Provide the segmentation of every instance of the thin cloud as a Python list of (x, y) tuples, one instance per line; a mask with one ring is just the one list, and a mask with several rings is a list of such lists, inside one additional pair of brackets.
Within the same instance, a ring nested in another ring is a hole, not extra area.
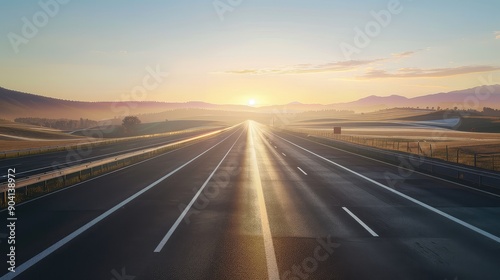
[(500, 40), (500, 31), (495, 31), (495, 33), (494, 31), (495, 39)]
[(415, 50), (413, 51), (409, 51), (398, 53), (396, 53), (392, 54), (392, 57), (395, 58), (406, 58), (412, 56), (417, 53), (423, 50)]
[(129, 54), (128, 51), (124, 50), (110, 51), (94, 50), (90, 50), (89, 52), (91, 55), (102, 56), (125, 56)]
[(373, 60), (354, 60), (335, 62), (323, 64), (302, 64), (296, 65), (289, 67), (284, 68), (268, 69), (254, 69), (232, 70), (223, 73), (236, 74), (252, 74), (256, 75), (275, 74), (307, 74), (312, 73), (335, 72), (342, 72), (355, 70), (362, 66), (366, 66), (386, 59), (375, 59)]
[(406, 51), (404, 52), (391, 54), (390, 57), (367, 60), (354, 60), (340, 61), (322, 64), (300, 64), (288, 67), (269, 69), (245, 69), (231, 70), (222, 72), (228, 74), (239, 74), (256, 75), (279, 74), (307, 74), (333, 72), (343, 72), (359, 70), (363, 67), (369, 66), (376, 63), (386, 61), (405, 58), (412, 56), (417, 53), (423, 51), (423, 48), (418, 50)]
[(404, 68), (400, 69), (395, 72), (391, 72), (383, 70), (371, 70), (358, 78), (367, 79), (394, 78), (433, 78), (444, 77), (467, 74), (475, 73), (496, 71), (500, 70), (500, 67), (490, 66), (461, 66), (463, 67), (447, 68), (424, 69), (416, 68)]

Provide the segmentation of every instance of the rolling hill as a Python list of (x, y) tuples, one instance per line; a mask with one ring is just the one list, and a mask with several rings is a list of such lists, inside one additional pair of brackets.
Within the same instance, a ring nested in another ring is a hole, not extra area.
[(305, 104), (297, 102), (293, 102), (283, 105), (258, 107), (256, 108), (243, 105), (224, 105), (212, 104), (199, 101), (180, 103), (147, 101), (143, 102), (124, 101), (120, 102), (88, 102), (64, 100), (11, 90), (0, 87), (0, 118), (11, 120), (20, 117), (63, 118), (73, 119), (86, 118), (97, 120), (109, 119), (126, 115), (140, 115), (155, 114), (178, 109), (198, 109), (254, 113), (289, 113), (309, 111), (334, 110), (348, 110), (358, 112), (368, 112), (382, 109), (399, 107), (442, 108), (452, 108), (481, 110), (485, 107), (500, 109), (500, 85), (491, 85), (456, 91), (439, 93), (410, 98), (398, 95), (393, 95), (382, 97), (373, 95), (352, 102), (323, 105), (319, 104)]
[(251, 111), (255, 109), (242, 105), (219, 105), (196, 101), (181, 103), (157, 102), (152, 101), (136, 102), (132, 101), (102, 102), (88, 102), (64, 100), (11, 90), (0, 87), (0, 118), (11, 120), (21, 117), (58, 118), (76, 119), (85, 118), (96, 120), (111, 119), (117, 116), (150, 114), (172, 110), (193, 108), (200, 109), (220, 110), (243, 111)]

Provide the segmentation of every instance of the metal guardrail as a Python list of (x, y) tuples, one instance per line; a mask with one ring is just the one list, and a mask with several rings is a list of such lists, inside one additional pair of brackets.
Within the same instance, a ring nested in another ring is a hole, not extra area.
[[(180, 145), (195, 141), (204, 138), (229, 130), (237, 126), (234, 126), (217, 130), (197, 136), (156, 147), (146, 149), (127, 153), (121, 155), (73, 166), (55, 171), (31, 176), (20, 179), (16, 179), (15, 189), (26, 188), (35, 184), (46, 183), (50, 180), (62, 177), (65, 185), (66, 185), (66, 177), (69, 175), (78, 174), (80, 179), (82, 176), (82, 171), (90, 170), (90, 176), (94, 175), (94, 169), (105, 166), (132, 158), (149, 154), (151, 156), (155, 153), (165, 149), (174, 148)], [(3, 193), (4, 202), (6, 201), (8, 189), (8, 182), (0, 184), (0, 193)]]
[[(398, 165), (411, 164), (414, 160), (419, 162), (410, 167), (414, 169), (426, 173), (460, 182), (472, 184), (481, 189), (485, 189), (496, 193), (500, 193), (500, 173), (488, 170), (483, 170), (470, 166), (453, 163), (434, 158), (431, 158), (424, 155), (419, 155), (398, 151), (386, 150), (364, 145), (321, 136), (311, 135), (308, 133), (303, 133), (296, 131), (284, 130), (288, 132), (303, 134), (309, 138), (314, 138), (315, 141), (325, 144), (330, 145), (334, 144), (335, 146), (346, 150), (352, 152), (394, 164)], [(419, 160), (421, 158), (426, 160)]]
[(453, 145), (451, 142), (450, 145), (441, 144), (433, 139), (429, 139), (430, 141), (414, 139), (406, 139), (395, 136), (340, 135), (327, 130), (292, 129), (286, 128), (289, 131), (341, 141), (379, 149), (400, 152), (406, 152), (411, 154), (420, 155), (430, 158), (438, 159), (452, 163), (485, 169), (485, 170), (500, 171), (500, 152), (494, 151), (489, 153), (470, 150), (468, 146)]
[[(176, 131), (161, 133), (129, 137), (117, 138), (101, 140), (97, 140), (89, 138), (80, 139), (82, 142), (78, 144), (78, 142), (66, 145), (49, 146), (37, 148), (15, 150), (1, 151), (0, 154), (0, 159), (3, 159), (28, 155), (31, 155), (49, 152), (62, 151), (71, 148), (102, 145), (115, 143), (134, 140), (146, 138), (150, 138), (187, 133), (202, 130), (194, 128), (192, 129), (188, 129)], [(80, 140), (78, 139), (66, 139), (69, 140)], [(83, 142), (85, 140), (88, 142)]]

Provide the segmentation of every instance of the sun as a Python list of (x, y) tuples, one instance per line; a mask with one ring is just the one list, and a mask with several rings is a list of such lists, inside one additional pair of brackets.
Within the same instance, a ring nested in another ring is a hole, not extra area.
[(249, 99), (248, 102), (249, 107), (250, 106), (254, 106), (256, 103), (255, 99)]

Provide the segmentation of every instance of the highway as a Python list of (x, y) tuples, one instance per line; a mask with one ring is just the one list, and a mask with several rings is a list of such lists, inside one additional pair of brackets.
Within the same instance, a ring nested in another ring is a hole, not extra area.
[[(81, 145), (76, 148), (71, 148), (61, 151), (49, 153), (37, 154), (15, 158), (0, 159), (0, 170), (11, 168), (16, 168), (20, 170), (17, 174), (19, 178), (26, 177), (56, 170), (80, 164), (118, 155), (125, 153), (163, 145), (180, 140), (185, 139), (208, 132), (209, 131), (193, 131), (185, 133), (146, 138), (134, 139), (90, 147), (89, 146)], [(6, 182), (6, 176), (2, 174), (0, 177), (0, 183)]]
[[(16, 263), (15, 272), (9, 272), (6, 255), (9, 251), (7, 226), (0, 227), (2, 261), (0, 279), (135, 279), (450, 279), (500, 279), (500, 196), (474, 190), (452, 182), (408, 170), (401, 177), (401, 168), (307, 140), (251, 121), (192, 145), (181, 148), (18, 206), (16, 210), (15, 247)], [(1, 211), (0, 219), (7, 224), (7, 211)]]

